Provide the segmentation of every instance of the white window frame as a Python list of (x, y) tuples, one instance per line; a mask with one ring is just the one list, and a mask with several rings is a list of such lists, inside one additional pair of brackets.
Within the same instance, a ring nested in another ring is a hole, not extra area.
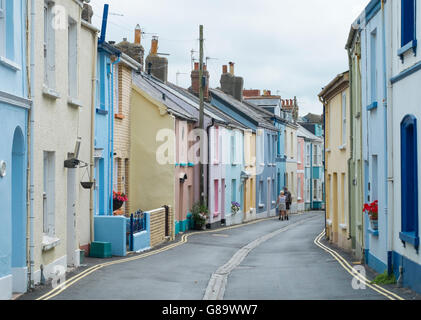
[(119, 158), (114, 158), (114, 168), (113, 185), (113, 191), (117, 192), (119, 191), (118, 184), (118, 175), (119, 165), (120, 163)]
[(311, 202), (311, 180), (308, 178), (306, 178), (306, 191), (305, 189), (306, 197), (306, 202)]
[(306, 166), (309, 167), (311, 166), (311, 144), (309, 143), (307, 144), (306, 145)]
[(44, 158), (43, 187), (43, 233), (51, 237), (55, 236), (55, 152), (48, 152), (44, 151)]
[(45, 1), (44, 4), (44, 84), (47, 88), (51, 89), (55, 89), (55, 78), (56, 64), (55, 60), (56, 56), (55, 47), (55, 31), (53, 27), (53, 21), (54, 17), (53, 12), (54, 3), (50, 1)]
[(298, 200), (301, 200), (302, 199), (301, 190), (301, 178), (299, 175), (297, 178), (297, 194)]
[(68, 20), (68, 94), (70, 98), (78, 99), (78, 45), (77, 22), (69, 17)]
[(236, 134), (234, 131), (230, 137), (231, 151), (231, 162), (232, 164), (236, 164)]
[(302, 155), (301, 144), (297, 139), (297, 160), (300, 165), (302, 162)]

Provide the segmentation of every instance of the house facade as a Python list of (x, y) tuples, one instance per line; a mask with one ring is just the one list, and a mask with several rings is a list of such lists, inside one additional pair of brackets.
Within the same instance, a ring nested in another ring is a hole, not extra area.
[(299, 130), (297, 132), (297, 212), (301, 212), (305, 211), (305, 192), (304, 194), (305, 186), (305, 161), (304, 163), (305, 157), (305, 137), (301, 136)]
[(284, 138), (285, 154), (285, 158), (286, 168), (285, 173), (284, 186), (287, 187), (289, 192), (291, 193), (292, 199), (290, 210), (291, 213), (298, 213), (297, 192), (297, 172), (298, 168), (297, 153), (297, 131), (298, 127), (294, 122), (290, 122), (286, 124), (283, 136)]
[(389, 269), (392, 269), (399, 283), (421, 293), (421, 258), (419, 252), (420, 213), (419, 200), (421, 191), (419, 187), (419, 175), (421, 164), (419, 145), (421, 139), (419, 125), (421, 117), (421, 111), (419, 107), (420, 95), (419, 85), (421, 80), (421, 57), (416, 53), (416, 42), (421, 34), (421, 24), (419, 23), (421, 14), (421, 1), (405, 1), (387, 2), (385, 6), (386, 26), (386, 38), (390, 40), (390, 45), (387, 41), (387, 64), (389, 79), (391, 86), (388, 92), (388, 183), (388, 207), (392, 214), (388, 215), (389, 239), (387, 250), (389, 265)]
[(352, 241), (352, 248), (354, 256), (359, 260), (362, 260), (364, 255), (364, 231), (365, 227), (362, 213), (362, 209), (364, 204), (364, 189), (363, 158), (362, 147), (363, 143), (362, 128), (362, 78), (361, 33), (358, 28), (352, 27), (351, 28), (346, 46), (348, 53), (350, 68), (350, 119), (351, 141), (351, 151), (349, 169), (349, 176), (351, 181), (349, 193), (350, 201), (350, 213), (351, 221), (350, 226)]
[(347, 175), (348, 171), (347, 163), (349, 158), (350, 147), (349, 124), (349, 71), (340, 74), (327, 85), (323, 89), (319, 96), (324, 105), (325, 123), (325, 154), (326, 198), (326, 233), (328, 240), (345, 249), (351, 249), (349, 237), (348, 179)]
[(31, 102), (28, 98), (28, 77), (27, 70), (28, 62), (26, 58), (27, 51), (26, 32), (27, 9), (22, 1), (0, 1), (0, 133), (2, 138), (0, 142), (0, 202), (2, 206), (0, 217), (0, 299), (10, 299), (13, 293), (22, 293), (27, 290), (28, 278), (28, 272), (32, 265), (27, 265), (27, 250), (31, 244), (27, 242), (27, 234), (28, 230), (27, 219), (30, 213), (27, 204), (27, 188), (29, 184), (27, 173), (28, 165), (28, 134), (31, 130), (28, 117), (31, 107)]

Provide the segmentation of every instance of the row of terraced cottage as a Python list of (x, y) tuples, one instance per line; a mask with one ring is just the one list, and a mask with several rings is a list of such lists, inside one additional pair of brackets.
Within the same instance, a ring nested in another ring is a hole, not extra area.
[[(322, 209), (324, 205), (323, 148), (323, 129), (320, 116), (298, 117), (298, 104), (296, 99), (283, 100), (267, 91), (243, 90), (243, 79), (234, 75), (234, 63), (223, 66), (220, 89), (208, 88), (210, 75), (204, 66), (204, 120), (205, 132), (199, 131), (199, 65), (195, 64), (191, 74), (191, 88), (184, 89), (167, 81), (168, 60), (158, 54), (158, 38), (153, 36), (149, 53), (145, 60), (140, 27), (134, 29), (134, 43), (124, 39), (120, 44), (106, 40), (108, 5), (104, 6), (103, 24), (100, 30), (92, 24), (93, 9), (89, 4), (76, 0), (0, 1), (0, 162), (0, 299), (9, 299), (13, 293), (22, 293), (56, 275), (82, 263), (85, 255), (124, 256), (130, 251), (147, 250), (193, 228), (192, 209), (201, 199), (199, 157), (205, 165), (203, 181), (208, 214), (206, 224), (208, 228), (230, 225), (275, 215), (275, 203), (282, 188), (288, 187), (293, 196), (292, 212)], [(204, 150), (197, 150), (197, 141), (206, 141)], [(232, 203), (239, 203), (239, 211), (233, 210)]]
[(421, 59), (417, 52), (417, 38), (421, 33), (420, 17), (421, 13), (421, 0), (405, 0), (389, 1), (371, 0), (352, 25), (346, 45), (350, 70), (340, 74), (323, 88), (319, 96), (324, 105), (326, 140), (326, 237), (333, 243), (353, 253), (355, 257), (378, 272), (395, 276), (397, 283), (421, 293), (421, 258), (419, 250), (420, 210), (418, 200), (420, 196), (419, 174), (421, 162), (418, 152), (421, 131), (417, 127), (421, 116), (420, 101)]

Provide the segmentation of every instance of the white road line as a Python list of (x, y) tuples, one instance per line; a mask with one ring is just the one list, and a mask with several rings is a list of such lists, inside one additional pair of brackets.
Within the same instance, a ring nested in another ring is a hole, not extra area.
[(251, 251), (259, 246), (263, 243), (267, 241), (281, 233), (286, 231), (294, 227), (314, 218), (314, 217), (302, 220), (265, 235), (251, 242), (236, 252), (228, 262), (219, 268), (218, 268), (216, 272), (212, 274), (204, 295), (203, 300), (223, 300), (224, 295), (228, 277), (233, 270), (238, 267)]

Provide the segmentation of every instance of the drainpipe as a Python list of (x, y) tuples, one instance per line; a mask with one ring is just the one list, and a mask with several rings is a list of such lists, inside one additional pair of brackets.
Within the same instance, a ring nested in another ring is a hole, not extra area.
[(91, 122), (90, 157), (90, 179), (94, 184), (90, 191), (90, 205), (89, 209), (90, 215), (90, 242), (92, 243), (94, 240), (94, 198), (95, 186), (94, 171), (95, 161), (94, 157), (95, 139), (95, 120), (96, 108), (95, 104), (97, 75), (96, 73), (97, 57), (98, 43), (97, 39), (97, 35), (95, 32), (94, 37), (93, 55), (92, 76), (92, 83), (91, 106)]
[[(347, 50), (348, 52), (349, 71), (350, 105), (350, 113), (349, 111), (350, 119), (349, 124), (350, 130), (350, 155), (347, 161), (348, 170), (348, 174), (352, 173), (351, 172), (351, 162), (353, 158), (354, 151), (354, 147), (353, 142), (354, 142), (353, 135), (354, 134), (353, 125), (352, 111), (353, 105), (353, 87), (352, 89), (353, 81), (352, 56), (352, 55), (349, 47)], [(348, 214), (349, 218), (348, 234), (348, 240), (352, 240), (352, 211), (351, 200), (348, 196), (348, 208), (349, 212)], [(348, 195), (352, 194), (351, 193), (352, 184), (351, 180), (352, 176), (348, 176)], [(351, 246), (352, 248), (352, 243)]]
[[(324, 149), (326, 150), (326, 114), (325, 116), (326, 108), (326, 102), (323, 98), (319, 97), (319, 101), (322, 103), (323, 107), (323, 120), (324, 136), (323, 134), (324, 142)], [(325, 193), (325, 237), (327, 241), (329, 238), (329, 236), (327, 232), (327, 215), (326, 196), (326, 190)], [(326, 152), (325, 150), (324, 153), (324, 163), (323, 163), (325, 186), (325, 191), (326, 189), (326, 181), (327, 183), (326, 174), (326, 163), (327, 161)]]
[[(392, 251), (393, 227), (393, 216), (389, 211), (389, 207), (393, 208), (393, 178), (388, 178), (393, 176), (393, 159), (391, 154), (388, 154), (389, 142), (392, 150), (393, 150), (393, 132), (389, 123), (392, 123), (392, 103), (388, 103), (392, 100), (392, 86), (388, 79), (386, 56), (386, 24), (385, 9), (386, 1), (382, 0), (382, 11), (383, 49), (383, 65), (384, 87), (383, 98), (384, 96), (384, 122), (386, 143), (385, 144), (385, 197), (386, 201), (385, 202), (386, 226), (386, 233), (387, 241), (386, 245), (387, 251), (387, 266), (389, 275), (393, 274)], [(392, 9), (389, 7), (389, 23), (391, 28), (392, 20), (391, 13)], [(390, 74), (392, 74), (392, 63), (389, 59)], [(389, 186), (392, 196), (389, 200)], [(391, 59), (390, 53), (388, 58)], [(388, 84), (390, 89), (388, 91)], [(391, 157), (389, 162), (389, 156)]]
[[(111, 158), (110, 170), (109, 177), (109, 184), (111, 192), (109, 193), (110, 199), (112, 199), (113, 180), (113, 173), (114, 167), (113, 169), (114, 151), (114, 94), (113, 96), (114, 90), (114, 66), (120, 62), (121, 60), (120, 54), (119, 54), (116, 61), (112, 63), (111, 64), (110, 68), (111, 86), (109, 86), (109, 98), (111, 110), (110, 117), (109, 122), (110, 120), (110, 140), (109, 147)], [(112, 202), (110, 201), (109, 205), (109, 209), (111, 209), (111, 215), (112, 213)]]
[(32, 101), (32, 105), (29, 111), (30, 125), (30, 140), (29, 147), (30, 151), (29, 160), (29, 178), (30, 182), (29, 193), (29, 231), (29, 265), (28, 276), (29, 288), (34, 289), (34, 247), (35, 249), (34, 240), (34, 172), (33, 168), (34, 162), (34, 127), (35, 109), (34, 80), (35, 62), (34, 58), (35, 54), (35, 41), (34, 37), (35, 33), (35, 23), (34, 23), (36, 15), (35, 8), (35, 0), (31, 0), (30, 7), (31, 5), (30, 34), (30, 76), (29, 97)]

